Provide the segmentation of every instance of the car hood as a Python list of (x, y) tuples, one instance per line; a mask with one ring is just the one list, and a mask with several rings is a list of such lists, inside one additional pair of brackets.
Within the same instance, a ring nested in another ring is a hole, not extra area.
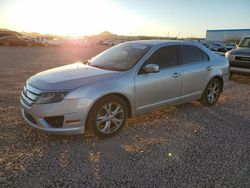
[(99, 80), (101, 80), (106, 79), (119, 73), (120, 72), (116, 71), (105, 70), (80, 63), (76, 63), (72, 64), (56, 68), (41, 72), (29, 78), (28, 83), (32, 86), (41, 90), (47, 91), (62, 90), (71, 90), (80, 87), (84, 85), (93, 83)]
[(250, 48), (243, 48), (239, 47), (239, 48), (234, 49), (230, 51), (230, 53), (235, 55), (238, 54), (238, 55), (243, 54), (241, 55), (246, 54), (250, 55)]

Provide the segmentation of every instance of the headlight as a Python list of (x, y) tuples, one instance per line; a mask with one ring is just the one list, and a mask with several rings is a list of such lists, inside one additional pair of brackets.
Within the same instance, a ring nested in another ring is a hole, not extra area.
[(227, 60), (234, 60), (234, 55), (228, 52), (226, 52), (225, 57), (229, 59)]
[(35, 103), (37, 104), (41, 104), (54, 103), (62, 101), (65, 96), (68, 93), (66, 92), (52, 92), (50, 93), (43, 93), (40, 95)]

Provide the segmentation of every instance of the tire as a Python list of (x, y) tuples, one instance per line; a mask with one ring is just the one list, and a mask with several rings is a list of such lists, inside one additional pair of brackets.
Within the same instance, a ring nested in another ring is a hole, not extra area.
[(107, 138), (112, 136), (118, 133), (122, 128), (125, 124), (127, 119), (128, 113), (128, 111), (126, 103), (119, 97), (115, 95), (109, 95), (102, 98), (94, 104), (89, 113), (87, 121), (87, 125), (94, 134), (100, 138)]
[(222, 91), (222, 85), (221, 81), (217, 78), (212, 78), (214, 79), (210, 80), (205, 89), (202, 96), (201, 100), (200, 100), (203, 105), (208, 106), (212, 106), (218, 101), (220, 94)]

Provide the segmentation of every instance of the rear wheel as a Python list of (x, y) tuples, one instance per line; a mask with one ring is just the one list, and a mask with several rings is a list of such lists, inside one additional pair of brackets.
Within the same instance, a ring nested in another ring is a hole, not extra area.
[(127, 106), (125, 102), (119, 97), (115, 95), (111, 95), (104, 97), (98, 101), (94, 105), (92, 108), (88, 117), (88, 121), (87, 123), (91, 130), (99, 137), (103, 138), (110, 137), (119, 132), (122, 128), (125, 125), (128, 113)]
[(213, 78), (208, 84), (206, 87), (206, 88), (203, 93), (203, 95), (201, 99), (201, 103), (206, 106), (211, 106), (215, 104), (218, 100), (221, 92), (222, 92), (222, 84), (220, 80), (216, 78)]

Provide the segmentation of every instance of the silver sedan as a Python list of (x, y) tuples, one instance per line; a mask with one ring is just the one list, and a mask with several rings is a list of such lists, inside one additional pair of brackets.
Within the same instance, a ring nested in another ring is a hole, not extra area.
[(158, 108), (198, 100), (203, 104), (210, 107), (216, 103), (229, 77), (229, 64), (227, 59), (217, 55), (199, 44), (191, 42), (177, 41), (147, 40), (149, 41), (133, 41), (120, 44), (105, 51), (86, 62), (81, 62), (60, 67), (39, 73), (29, 78), (25, 84), (21, 97), (22, 115), (25, 121), (33, 127), (46, 131), (56, 133), (73, 134), (84, 133), (87, 127), (100, 137), (109, 137), (119, 132), (126, 122), (127, 118), (142, 113)]

